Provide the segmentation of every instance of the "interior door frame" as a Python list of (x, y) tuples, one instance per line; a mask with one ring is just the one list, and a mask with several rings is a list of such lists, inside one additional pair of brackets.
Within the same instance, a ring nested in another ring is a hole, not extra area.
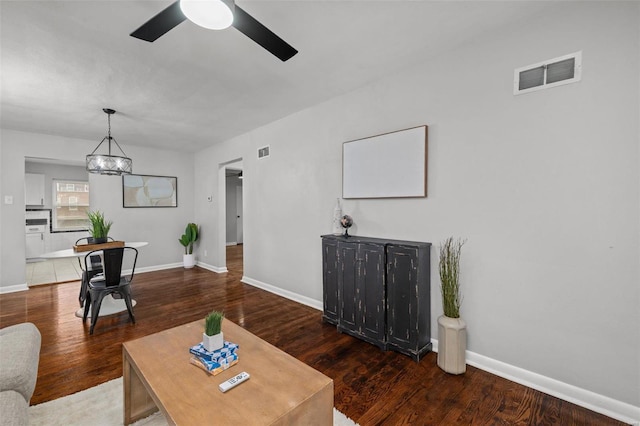
[[(217, 234), (217, 241), (216, 243), (218, 255), (218, 262), (219, 266), (216, 272), (222, 273), (224, 272), (228, 272), (226, 260), (226, 175), (226, 171), (228, 168), (233, 169), (243, 169), (242, 157), (240, 157), (229, 161), (219, 164), (218, 175), (218, 211)], [(242, 202), (244, 208), (244, 196)], [(243, 252), (243, 259), (244, 257), (244, 250)]]

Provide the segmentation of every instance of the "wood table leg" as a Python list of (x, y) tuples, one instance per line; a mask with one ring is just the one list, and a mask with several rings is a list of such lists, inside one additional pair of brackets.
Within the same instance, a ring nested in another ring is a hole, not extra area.
[(123, 347), (123, 377), (124, 413), (123, 424), (128, 425), (148, 416), (158, 410), (152, 398), (148, 393), (144, 384), (136, 372), (134, 367), (130, 362), (128, 355)]

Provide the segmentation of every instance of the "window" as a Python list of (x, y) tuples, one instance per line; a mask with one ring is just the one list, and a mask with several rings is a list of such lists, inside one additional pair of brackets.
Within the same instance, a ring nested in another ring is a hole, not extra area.
[(581, 51), (539, 63), (516, 69), (514, 73), (514, 94), (520, 94), (542, 89), (554, 87), (561, 85), (577, 82), (581, 80)]
[(89, 228), (90, 224), (87, 215), (89, 208), (89, 185), (87, 181), (53, 180), (53, 195), (52, 199), (55, 200), (52, 215), (52, 231), (68, 231), (85, 230)]

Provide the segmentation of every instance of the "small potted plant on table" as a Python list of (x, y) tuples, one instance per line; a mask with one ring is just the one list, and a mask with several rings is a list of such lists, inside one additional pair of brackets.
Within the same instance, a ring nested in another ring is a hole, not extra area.
[(203, 334), (203, 346), (207, 351), (212, 352), (222, 348), (224, 345), (223, 333), (221, 329), (222, 322), (224, 317), (224, 313), (215, 310), (209, 313), (205, 319), (205, 330)]
[(91, 227), (90, 225), (89, 231), (91, 235), (87, 242), (90, 244), (95, 244), (106, 243), (108, 238), (108, 234), (111, 227), (113, 223), (112, 221), (105, 221), (104, 214), (99, 211), (88, 211), (87, 215), (90, 221)]

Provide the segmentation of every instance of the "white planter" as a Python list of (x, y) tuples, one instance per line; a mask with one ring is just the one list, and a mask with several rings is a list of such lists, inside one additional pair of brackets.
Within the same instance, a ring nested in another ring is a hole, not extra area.
[(203, 345), (207, 351), (212, 352), (222, 348), (224, 345), (223, 332), (219, 332), (221, 333), (211, 336), (206, 335), (208, 334), (203, 333)]
[(188, 268), (193, 268), (195, 264), (195, 255), (191, 254), (184, 254), (183, 257), (183, 262), (184, 268), (190, 269)]
[(465, 356), (466, 350), (466, 322), (460, 318), (451, 318), (443, 315), (438, 318), (438, 348), (437, 365), (446, 372), (452, 374), (463, 374), (466, 370), (466, 360)]

